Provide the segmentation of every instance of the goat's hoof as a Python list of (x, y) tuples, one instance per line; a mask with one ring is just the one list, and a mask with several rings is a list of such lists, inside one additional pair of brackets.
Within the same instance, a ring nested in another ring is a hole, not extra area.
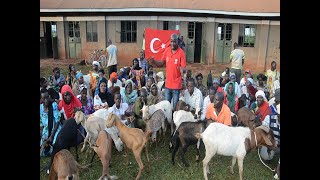
[(230, 166), (230, 174), (233, 175), (234, 175), (234, 173), (233, 168), (232, 170)]

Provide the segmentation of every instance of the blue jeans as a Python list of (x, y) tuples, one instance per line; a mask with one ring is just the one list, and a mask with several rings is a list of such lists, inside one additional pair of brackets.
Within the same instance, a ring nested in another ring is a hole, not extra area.
[(172, 102), (173, 108), (173, 110), (175, 110), (177, 102), (178, 102), (180, 93), (180, 88), (179, 90), (177, 89), (171, 89), (165, 88), (165, 100), (168, 100), (171, 104), (171, 99), (173, 98)]

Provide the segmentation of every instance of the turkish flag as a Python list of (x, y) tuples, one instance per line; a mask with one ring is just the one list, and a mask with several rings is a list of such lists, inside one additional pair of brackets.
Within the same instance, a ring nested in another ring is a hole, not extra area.
[(173, 33), (177, 34), (180, 32), (177, 30), (161, 30), (146, 28), (145, 31), (145, 58), (147, 59), (151, 57), (152, 57), (156, 60), (160, 60), (162, 58), (163, 52), (164, 52), (166, 48), (170, 48), (170, 37)]

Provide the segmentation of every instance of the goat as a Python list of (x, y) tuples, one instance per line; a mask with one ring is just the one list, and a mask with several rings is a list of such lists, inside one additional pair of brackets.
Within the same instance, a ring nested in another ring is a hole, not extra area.
[(50, 162), (48, 166), (47, 174), (52, 165), (54, 157), (56, 153), (63, 149), (68, 149), (75, 146), (76, 150), (76, 157), (77, 161), (79, 159), (78, 154), (77, 142), (78, 124), (81, 123), (73, 118), (69, 118), (71, 119), (65, 120), (65, 121), (57, 136), (57, 138), (55, 144), (53, 145), (53, 149)]
[(156, 111), (151, 115), (150, 116), (149, 111), (146, 111), (146, 119), (142, 119), (144, 120), (146, 124), (146, 128), (145, 132), (146, 134), (149, 130), (150, 131), (152, 132), (151, 139), (154, 143), (156, 140), (156, 136), (158, 131), (159, 131), (161, 127), (163, 131), (163, 138), (165, 135), (166, 129), (165, 120), (165, 116), (164, 112), (160, 109), (159, 109)]
[(231, 117), (232, 121), (232, 125), (235, 126), (242, 126), (249, 127), (251, 129), (255, 129), (253, 128), (257, 127), (261, 125), (261, 122), (249, 108), (243, 107), (241, 108), (240, 108), (236, 114), (235, 114), (232, 113)]
[[(86, 145), (86, 143), (90, 138), (89, 144), (92, 146), (96, 146), (95, 142), (96, 142), (98, 135), (100, 131), (105, 129), (105, 120), (109, 113), (106, 109), (100, 109), (97, 111), (89, 116), (85, 116), (83, 112), (78, 110), (75, 114), (75, 119), (77, 119), (82, 125), (85, 129), (87, 133), (86, 137), (85, 137), (83, 146), (81, 150), (81, 152), (83, 152)], [(122, 148), (122, 143), (119, 137), (118, 136), (117, 131), (113, 128), (108, 128), (107, 131), (113, 140), (118, 151), (122, 151), (123, 147)]]
[(112, 113), (111, 112), (106, 120), (106, 125), (107, 127), (116, 126), (120, 134), (120, 138), (123, 142), (126, 148), (126, 165), (128, 165), (128, 152), (127, 154), (128, 149), (131, 149), (139, 166), (139, 171), (137, 177), (136, 175), (136, 180), (140, 178), (142, 171), (144, 168), (141, 158), (141, 152), (145, 147), (145, 151), (147, 160), (147, 167), (146, 171), (149, 172), (150, 170), (150, 163), (148, 153), (148, 147), (146, 144), (149, 139), (150, 133), (149, 131), (146, 135), (141, 129), (135, 128), (130, 128), (126, 127), (116, 115)]
[(190, 111), (190, 105), (186, 104), (185, 101), (179, 100), (177, 103), (175, 111), (183, 110), (188, 111)]
[(79, 180), (79, 169), (83, 169), (88, 167), (81, 166), (78, 162), (77, 162), (69, 151), (65, 149), (62, 149), (54, 155), (54, 158), (52, 166), (50, 172), (49, 176), (49, 180), (56, 180), (54, 179), (63, 180), (68, 179)]
[(116, 176), (110, 176), (109, 173), (109, 164), (111, 159), (112, 149), (112, 140), (111, 138), (106, 131), (102, 130), (101, 132), (100, 130), (98, 137), (96, 141), (96, 143), (98, 147), (93, 147), (94, 150), (99, 157), (102, 164), (102, 175), (99, 179), (99, 180), (110, 179), (118, 179), (118, 177)]
[(243, 161), (246, 154), (251, 150), (263, 145), (268, 147), (275, 148), (276, 145), (273, 133), (270, 129), (265, 126), (260, 126), (252, 130), (247, 127), (230, 127), (226, 125), (219, 123), (211, 123), (202, 134), (198, 133), (195, 135), (198, 139), (202, 139), (205, 146), (206, 151), (206, 155), (203, 161), (203, 171), (205, 180), (207, 180), (207, 173), (211, 174), (210, 173), (208, 164), (212, 157), (216, 154), (227, 156), (232, 156), (232, 163), (230, 167), (230, 173), (234, 175), (233, 167), (238, 159), (239, 175), (241, 180), (243, 179)]
[(146, 113), (148, 110), (149, 114), (153, 114), (156, 110), (161, 109), (164, 113), (168, 122), (171, 126), (171, 134), (173, 134), (174, 128), (173, 128), (172, 111), (172, 106), (170, 102), (166, 100), (164, 100), (157, 103), (158, 104), (148, 106), (144, 104), (144, 105), (141, 110), (142, 114), (142, 118), (145, 119), (146, 119)]
[(185, 154), (187, 150), (187, 148), (191, 145), (197, 144), (197, 148), (196, 161), (199, 162), (200, 148), (200, 140), (198, 140), (195, 136), (196, 133), (201, 133), (205, 130), (206, 122), (207, 121), (198, 121), (196, 122), (184, 122), (179, 126), (174, 135), (172, 138), (172, 143), (174, 147), (172, 154), (172, 164), (174, 165), (175, 163), (174, 158), (175, 160), (175, 155), (178, 150), (180, 146), (182, 146), (183, 154), (182, 152), (181, 157), (182, 161), (186, 167), (189, 167), (189, 163), (186, 162), (185, 158)]
[[(197, 108), (195, 112), (188, 112), (184, 110), (179, 110), (174, 112), (173, 114), (173, 118), (174, 124), (176, 128), (174, 129), (178, 129), (178, 128), (182, 122), (195, 122), (199, 120), (200, 120), (201, 114), (201, 110)], [(176, 132), (175, 130), (174, 134)]]

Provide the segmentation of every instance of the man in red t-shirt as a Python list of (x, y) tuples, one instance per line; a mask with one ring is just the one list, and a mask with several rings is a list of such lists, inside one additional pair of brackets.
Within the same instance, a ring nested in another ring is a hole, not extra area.
[(166, 70), (165, 91), (165, 99), (169, 101), (170, 103), (172, 99), (173, 107), (174, 110), (179, 99), (180, 91), (182, 87), (182, 78), (183, 70), (186, 66), (186, 62), (185, 55), (184, 51), (178, 46), (178, 38), (177, 34), (172, 34), (170, 38), (170, 44), (171, 48), (167, 48), (164, 52), (162, 58), (159, 60), (155, 60), (152, 58), (150, 59), (150, 63), (154, 62), (157, 66), (162, 66), (166, 63)]

